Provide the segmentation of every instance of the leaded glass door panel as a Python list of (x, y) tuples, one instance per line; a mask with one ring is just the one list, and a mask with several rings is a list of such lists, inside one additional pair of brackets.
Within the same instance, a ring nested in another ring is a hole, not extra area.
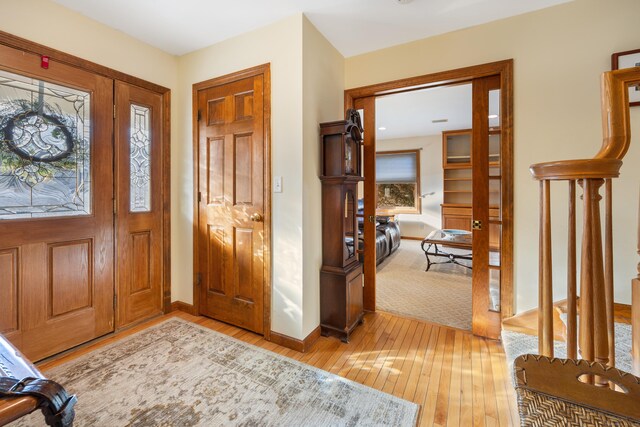
[(49, 70), (41, 68), (39, 56), (0, 45), (0, 208), (0, 331), (16, 344), (29, 358), (37, 360), (112, 331), (113, 325), (113, 150), (112, 135), (113, 84), (111, 80), (52, 60)]
[(116, 129), (117, 232), (116, 270), (118, 287), (117, 329), (145, 318), (162, 313), (162, 187), (162, 95), (118, 81), (116, 85)]

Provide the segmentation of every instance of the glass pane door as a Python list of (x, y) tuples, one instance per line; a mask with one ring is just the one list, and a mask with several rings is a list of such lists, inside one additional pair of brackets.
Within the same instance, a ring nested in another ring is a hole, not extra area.
[(474, 334), (497, 339), (500, 333), (501, 287), (501, 236), (502, 232), (501, 207), (502, 170), (501, 165), (501, 124), (500, 101), (500, 82), (497, 76), (473, 80), (473, 142), (472, 146), (473, 190), (472, 217), (473, 245), (473, 323), (472, 327)]

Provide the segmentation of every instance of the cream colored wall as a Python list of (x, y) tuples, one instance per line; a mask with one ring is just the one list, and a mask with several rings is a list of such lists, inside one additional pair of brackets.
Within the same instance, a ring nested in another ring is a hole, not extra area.
[(311, 23), (305, 16), (303, 22), (303, 174), (303, 323), (302, 336), (305, 337), (319, 325), (320, 318), (319, 295), (319, 273), (322, 262), (322, 227), (321, 204), (321, 185), (318, 177), (320, 172), (319, 123), (341, 119), (344, 114), (344, 58)]
[(422, 214), (404, 214), (398, 215), (402, 237), (426, 237), (431, 231), (442, 228), (441, 211), (441, 205), (443, 198), (442, 138), (442, 134), (415, 137), (381, 140), (376, 140), (376, 152), (384, 151), (420, 149), (420, 193), (424, 194), (434, 192), (435, 194), (421, 198)]
[[(517, 312), (537, 307), (538, 187), (528, 173), (528, 166), (535, 162), (571, 158), (590, 158), (599, 149), (601, 138), (599, 75), (610, 68), (611, 53), (639, 48), (640, 28), (636, 20), (640, 13), (640, 3), (636, 0), (617, 0), (613, 2), (598, 0), (578, 0), (559, 6), (347, 59), (344, 85), (348, 88), (505, 59), (514, 58), (515, 166), (515, 282)], [(638, 187), (640, 179), (640, 108), (634, 107), (631, 112), (633, 141), (622, 169), (622, 177), (614, 182), (616, 302), (630, 303), (630, 278), (636, 274), (637, 255), (635, 251)], [(564, 299), (566, 248), (560, 241), (566, 236), (566, 206), (565, 186), (554, 185), (554, 286), (556, 299)]]
[(178, 123), (179, 141), (175, 144), (172, 153), (174, 179), (172, 204), (174, 237), (172, 244), (173, 299), (192, 303), (193, 190), (192, 115), (192, 84), (265, 63), (271, 63), (271, 116), (272, 176), (283, 176), (283, 193), (272, 193), (272, 330), (296, 338), (302, 338), (303, 260), (303, 181), (302, 50), (302, 15), (296, 15), (274, 24), (183, 56), (179, 58)]

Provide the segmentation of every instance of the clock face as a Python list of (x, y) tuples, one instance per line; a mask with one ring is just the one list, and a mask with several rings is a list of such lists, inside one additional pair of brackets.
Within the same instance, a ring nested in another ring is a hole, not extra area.
[(356, 169), (355, 161), (356, 157), (355, 152), (354, 153), (356, 144), (354, 142), (351, 138), (347, 138), (345, 145), (345, 174), (354, 174)]

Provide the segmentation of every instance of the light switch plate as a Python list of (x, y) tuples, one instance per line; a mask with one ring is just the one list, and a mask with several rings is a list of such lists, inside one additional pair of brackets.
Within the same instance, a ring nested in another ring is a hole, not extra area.
[(274, 179), (273, 188), (273, 192), (276, 193), (282, 193), (283, 191), (283, 183), (282, 176), (275, 176)]

